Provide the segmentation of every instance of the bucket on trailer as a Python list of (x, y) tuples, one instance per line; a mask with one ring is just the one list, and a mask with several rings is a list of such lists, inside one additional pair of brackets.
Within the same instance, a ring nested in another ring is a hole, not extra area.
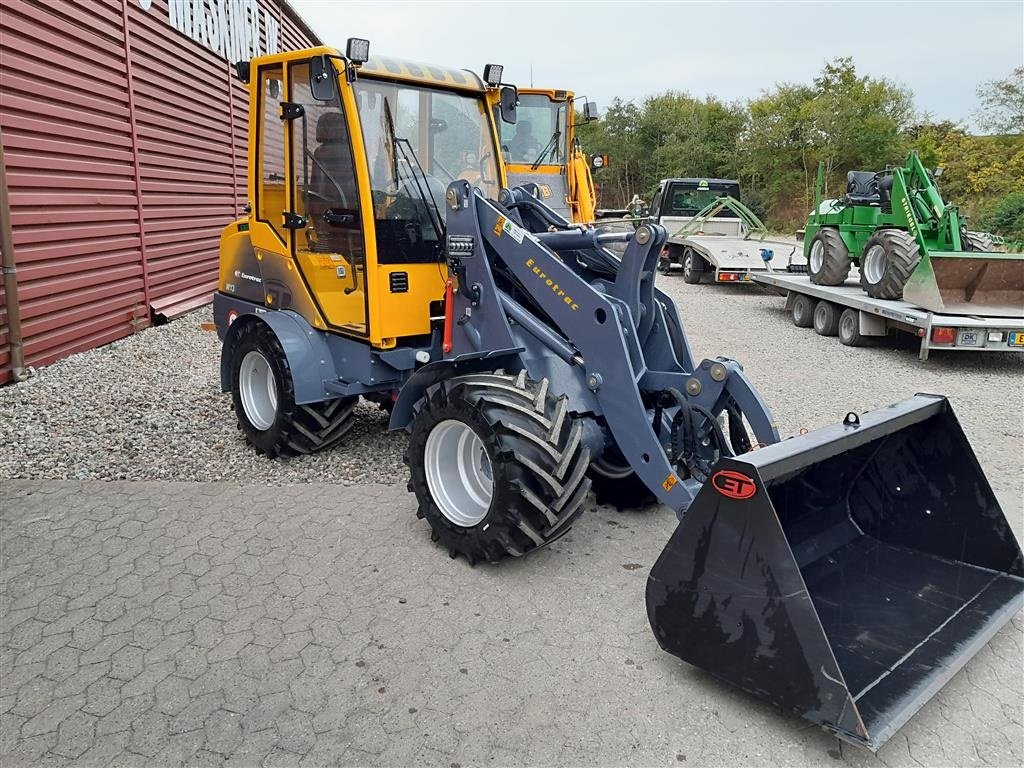
[(966, 252), (935, 252), (922, 259), (904, 287), (903, 296), (906, 301), (936, 313), (1009, 317), (1024, 317), (1024, 256), (1015, 254)]
[(998, 502), (947, 400), (920, 394), (908, 400), (735, 458), (721, 460), (681, 521), (652, 570), (647, 585), (647, 616), (663, 649), (775, 705), (821, 725), (845, 739), (877, 750), (1024, 605), (1024, 558)]

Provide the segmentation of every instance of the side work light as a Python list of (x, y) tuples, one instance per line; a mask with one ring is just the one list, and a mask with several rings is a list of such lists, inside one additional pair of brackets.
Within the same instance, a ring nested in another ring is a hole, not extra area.
[(503, 65), (495, 64), (487, 64), (484, 69), (483, 79), (487, 85), (493, 87), (498, 85), (502, 82), (503, 69)]
[(346, 57), (352, 64), (360, 65), (368, 61), (369, 57), (369, 49), (370, 43), (368, 39), (354, 38), (349, 38), (347, 42), (346, 51)]

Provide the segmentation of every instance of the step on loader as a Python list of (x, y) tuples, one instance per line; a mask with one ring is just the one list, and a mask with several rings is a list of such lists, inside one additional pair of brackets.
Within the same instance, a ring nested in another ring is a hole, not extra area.
[(1024, 582), (1021, 552), (947, 401), (926, 395), (782, 442), (771, 414), (738, 362), (724, 357), (695, 360), (674, 301), (655, 286), (656, 262), (668, 235), (659, 224), (613, 234), (570, 223), (523, 187), (507, 189), (489, 102), (497, 88), (500, 120), (515, 121), (515, 93), (489, 65), (482, 81), (471, 72), (368, 56), (368, 42), (352, 39), (345, 54), (323, 47), (266, 56), (237, 65), (250, 90), (249, 212), (224, 230), (214, 316), (223, 347), (220, 374), (246, 440), (271, 458), (325, 450), (345, 438), (359, 396), (390, 410), (390, 428), (408, 430), (409, 486), (433, 538), (446, 553), (475, 562), (522, 556), (567, 534), (591, 491), (608, 504), (653, 499), (673, 508), (681, 522), (650, 574), (646, 604), (656, 637), (666, 650), (854, 742), (876, 748), (1020, 607)]
[(916, 153), (910, 152), (904, 166), (888, 168), (882, 172), (850, 171), (844, 198), (823, 200), (824, 164), (819, 164), (814, 208), (809, 215), (805, 230), (804, 246), (811, 282), (821, 285), (843, 285), (853, 263), (858, 264), (861, 286), (874, 299), (902, 299), (935, 313), (1011, 317), (1024, 317), (1024, 255), (992, 251), (992, 237), (968, 230), (956, 207), (943, 200), (935, 179), (940, 173), (927, 170)]

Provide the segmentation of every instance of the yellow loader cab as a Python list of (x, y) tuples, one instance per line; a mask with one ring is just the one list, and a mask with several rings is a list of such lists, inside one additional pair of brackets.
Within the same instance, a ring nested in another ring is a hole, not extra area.
[(445, 189), (452, 180), (465, 178), (494, 200), (505, 182), (487, 95), (488, 87), (472, 72), (388, 58), (368, 59), (368, 41), (352, 40), (345, 56), (327, 46), (260, 57), (235, 65), (250, 91), (248, 215), (223, 230), (218, 294), (300, 314), (312, 327), (360, 339), (376, 349), (392, 349), (404, 339), (428, 336), (444, 295), (447, 271), (441, 256)]
[[(608, 160), (602, 156), (592, 158), (585, 155), (575, 135), (577, 103), (573, 91), (535, 88), (519, 88), (516, 124), (510, 124), (498, 121), (502, 153), (509, 186), (513, 187), (532, 183), (537, 185), (540, 199), (549, 207), (573, 223), (589, 223), (595, 220), (596, 197), (591, 176), (591, 166), (602, 167)], [(580, 106), (584, 121), (597, 118), (596, 104), (588, 101)]]

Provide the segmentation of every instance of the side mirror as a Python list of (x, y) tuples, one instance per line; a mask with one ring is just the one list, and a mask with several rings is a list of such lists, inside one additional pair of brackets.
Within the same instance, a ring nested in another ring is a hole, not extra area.
[(505, 86), (501, 88), (500, 97), (500, 115), (503, 122), (509, 124), (515, 124), (517, 120), (518, 95), (516, 89), (511, 86)]
[(329, 58), (325, 54), (311, 59), (310, 64), (310, 76), (311, 94), (317, 101), (335, 101), (337, 94), (337, 74)]
[(237, 76), (242, 83), (248, 85), (250, 81), (250, 76), (251, 60), (241, 60), (234, 63), (234, 65)]
[(583, 116), (586, 121), (592, 121), (598, 119), (599, 115), (598, 108), (596, 102), (585, 102), (583, 106)]

